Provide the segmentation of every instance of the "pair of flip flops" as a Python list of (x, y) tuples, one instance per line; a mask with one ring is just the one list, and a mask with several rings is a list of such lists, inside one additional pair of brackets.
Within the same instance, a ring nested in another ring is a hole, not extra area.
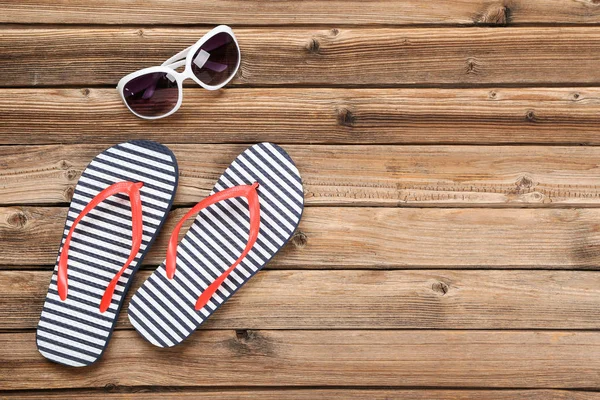
[[(173, 202), (178, 182), (178, 167), (174, 154), (165, 146), (151, 141), (131, 141), (111, 147), (96, 156), (83, 172), (75, 188), (55, 266), (37, 330), (36, 340), (39, 353), (52, 361), (71, 366), (87, 366), (99, 360), (106, 348), (133, 277), (163, 226)], [(182, 342), (270, 260), (293, 235), (303, 212), (303, 193), (300, 175), (289, 155), (282, 148), (270, 143), (262, 143), (250, 147), (237, 157), (218, 180), (210, 196), (200, 202), (187, 213), (171, 232), (165, 260), (136, 291), (128, 305), (128, 315), (132, 325), (144, 338), (159, 347), (171, 347)], [(184, 223), (195, 215), (195, 220), (181, 241), (177, 239)]]

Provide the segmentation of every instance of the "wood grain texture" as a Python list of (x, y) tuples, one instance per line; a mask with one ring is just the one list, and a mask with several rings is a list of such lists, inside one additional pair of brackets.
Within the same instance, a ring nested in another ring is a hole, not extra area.
[[(341, 86), (352, 85), (421, 86), (532, 85), (564, 84), (597, 85), (600, 80), (597, 55), (600, 51), (600, 27), (572, 27), (552, 28), (536, 27), (532, 28), (453, 28), (449, 29), (347, 28), (334, 29), (302, 28), (254, 28), (235, 29), (242, 52), (242, 65), (233, 85), (272, 86), (276, 85)], [(161, 28), (138, 29), (130, 28), (44, 28), (38, 29), (9, 27), (0, 30), (0, 52), (4, 57), (0, 68), (3, 86), (115, 85), (121, 77), (140, 68), (158, 65), (202, 36), (207, 29)]]
[[(510, 207), (600, 207), (600, 147), (490, 146), (347, 146), (287, 145), (284, 146), (298, 166), (303, 182), (307, 206), (340, 205), (352, 206), (471, 207), (503, 206)], [(70, 202), (77, 180), (85, 167), (106, 145), (54, 145), (50, 146), (0, 146), (0, 204), (64, 204)], [(180, 178), (174, 205), (193, 205), (208, 195), (224, 170), (248, 145), (177, 145), (169, 145), (178, 159)]]
[[(579, 271), (409, 271), (405, 270), (383, 271), (270, 271), (260, 272), (201, 327), (211, 329), (490, 329), (600, 329), (600, 273)], [(34, 329), (37, 325), (51, 275), (51, 271), (0, 271), (0, 290), (3, 300), (0, 304), (0, 330), (23, 329)], [(136, 276), (119, 317), (118, 329), (132, 329), (127, 317), (126, 308), (132, 295), (152, 271), (141, 271)]]
[[(0, 89), (0, 114), (4, 117), (0, 126), (0, 144), (93, 143), (114, 143), (135, 138), (156, 140), (167, 143), (207, 143), (272, 141), (281, 144), (289, 143), (410, 144), (461, 144), (527, 143), (550, 144), (600, 144), (597, 129), (600, 123), (600, 87), (586, 88), (488, 89), (378, 89), (238, 88), (212, 92), (199, 88), (185, 88), (182, 108), (170, 118), (149, 122), (137, 118), (128, 111), (115, 89)], [(24, 66), (20, 65), (19, 74), (23, 73)]]
[[(272, 268), (370, 268), (374, 269), (383, 268), (560, 268), (597, 269), (600, 262), (600, 209), (440, 209), (430, 208), (412, 209), (307, 207), (297, 233), (268, 266)], [(0, 257), (0, 266), (54, 265), (66, 215), (66, 208), (56, 207), (0, 207), (0, 237), (3, 247)], [(145, 263), (155, 265), (163, 261), (169, 233), (187, 209), (181, 208), (173, 211), (159, 237), (145, 259)], [(181, 232), (183, 236), (192, 221), (188, 220)]]
[(0, 333), (0, 348), (9, 350), (0, 352), (0, 386), (4, 389), (102, 387), (109, 385), (138, 386), (294, 386), (386, 386), (409, 387), (419, 386), (513, 388), (573, 388), (598, 389), (600, 369), (600, 332), (447, 331), (322, 331), (268, 330), (239, 332), (233, 331), (206, 330), (197, 332), (181, 345), (173, 348), (160, 349), (145, 341), (134, 331), (116, 331), (107, 350), (100, 362), (85, 368), (69, 368), (47, 361), (37, 352), (34, 333)]
[(272, 1), (268, 2), (241, 0), (207, 0), (199, 3), (192, 0), (179, 0), (166, 3), (158, 0), (151, 0), (140, 3), (121, 2), (117, 0), (103, 0), (92, 2), (81, 0), (22, 0), (18, 2), (2, 0), (0, 4), (0, 22), (7, 23), (48, 24), (181, 24), (241, 24), (280, 25), (303, 24), (385, 24), (404, 25), (425, 24), (498, 25), (536, 23), (587, 24), (600, 24), (600, 8), (594, 0), (572, 1), (530, 0), (497, 1), (493, 0), (441, 0), (431, 1), (426, 4), (418, 0), (389, 1), (381, 0), (374, 1), (346, 0)]
[[(324, 0), (204, 0), (142, 0), (0, 0), (0, 231), (0, 398), (73, 398), (377, 399), (600, 400), (600, 192), (598, 178), (600, 146), (600, 0)], [(181, 347), (163, 350), (151, 346), (130, 328), (124, 308), (106, 355), (91, 368), (71, 369), (48, 362), (35, 350), (35, 331), (73, 189), (83, 168), (103, 147), (136, 138), (170, 143), (180, 162), (181, 182), (171, 217), (129, 292), (129, 297), (164, 257), (167, 236), (188, 207), (208, 194), (218, 176), (248, 143), (267, 141), (283, 144), (297, 163), (304, 180), (307, 208), (298, 232), (282, 252)], [(151, 123), (135, 118), (125, 108), (113, 87), (125, 73), (161, 63), (221, 22), (234, 26), (243, 53), (241, 70), (228, 88), (213, 93), (187, 83), (182, 109), (171, 118)]]
[(126, 399), (163, 400), (167, 397), (171, 398), (194, 399), (210, 399), (221, 398), (235, 400), (253, 400), (258, 398), (265, 400), (309, 400), (320, 399), (343, 400), (389, 400), (393, 399), (406, 400), (479, 400), (512, 400), (516, 399), (525, 400), (594, 400), (600, 398), (600, 393), (574, 390), (531, 389), (525, 390), (458, 390), (436, 389), (377, 389), (361, 388), (339, 389), (291, 389), (287, 388), (255, 389), (216, 389), (212, 388), (184, 389), (172, 388), (168, 390), (153, 388), (133, 388), (109, 386), (105, 389), (93, 390), (62, 391), (58, 390), (31, 392), (27, 391), (7, 392), (0, 392), (0, 396), (15, 397), (22, 399), (102, 399), (112, 400)]

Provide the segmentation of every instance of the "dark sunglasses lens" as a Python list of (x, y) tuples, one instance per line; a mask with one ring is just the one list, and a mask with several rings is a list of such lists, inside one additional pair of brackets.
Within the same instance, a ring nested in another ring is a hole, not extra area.
[(157, 72), (143, 75), (135, 78), (126, 83), (123, 90), (124, 97), (127, 104), (135, 113), (145, 117), (157, 117), (166, 114), (174, 108), (178, 101), (179, 92), (176, 80), (174, 76), (165, 72)]
[(192, 59), (192, 70), (195, 76), (203, 83), (210, 86), (217, 86), (228, 80), (236, 71), (239, 60), (239, 55), (236, 42), (230, 34), (222, 32), (215, 35), (206, 41), (198, 50), (194, 55)]

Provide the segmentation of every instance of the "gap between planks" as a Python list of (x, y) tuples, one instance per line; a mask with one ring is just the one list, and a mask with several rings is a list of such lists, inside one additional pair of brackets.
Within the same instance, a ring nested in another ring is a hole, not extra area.
[(83, 388), (79, 389), (15, 391), (7, 392), (0, 392), (0, 396), (14, 396), (23, 399), (106, 399), (110, 400), (121, 399), (164, 400), (166, 396), (187, 399), (210, 399), (221, 398), (235, 400), (253, 400), (259, 398), (265, 400), (312, 400), (317, 399), (346, 400), (363, 400), (367, 398), (373, 400), (409, 399), (414, 400), (476, 400), (512, 400), (516, 399), (527, 400), (592, 400), (600, 398), (600, 393), (589, 391), (550, 389), (528, 389), (524, 390), (505, 388), (499, 390), (467, 388), (456, 389), (432, 388), (395, 388), (391, 387), (379, 388), (374, 387), (366, 388), (342, 387), (310, 387), (300, 388), (275, 386), (277, 387), (215, 388), (210, 387), (200, 388), (180, 388), (148, 386), (144, 387), (108, 386), (102, 389), (92, 390)]

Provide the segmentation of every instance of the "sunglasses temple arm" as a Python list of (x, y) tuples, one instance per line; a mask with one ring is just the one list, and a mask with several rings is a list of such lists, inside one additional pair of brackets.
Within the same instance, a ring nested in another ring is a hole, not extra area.
[(191, 46), (178, 53), (167, 60), (161, 65), (163, 66), (167, 66), (171, 67), (172, 66), (170, 65), (175, 63), (183, 58), (184, 60), (182, 61), (185, 61), (185, 59), (193, 46)]
[(186, 61), (185, 59), (176, 62), (172, 64), (163, 64), (162, 66), (170, 68), (174, 70), (175, 70), (180, 67), (185, 65)]

